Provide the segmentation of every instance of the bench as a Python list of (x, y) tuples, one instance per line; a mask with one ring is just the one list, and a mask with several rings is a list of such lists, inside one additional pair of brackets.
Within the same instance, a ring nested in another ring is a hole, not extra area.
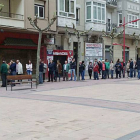
[[(12, 76), (7, 76), (7, 80), (6, 80), (6, 90), (7, 90), (7, 83), (8, 83), (8, 81), (11, 81), (9, 83), (11, 85), (11, 91), (12, 91), (12, 87), (13, 87), (13, 85), (15, 85), (15, 84), (22, 84), (22, 83), (31, 83), (31, 88), (32, 88), (32, 84), (33, 82), (36, 82), (36, 88), (37, 88), (37, 81), (32, 81), (32, 75), (12, 75)], [(19, 81), (18, 83), (17, 81), (14, 80), (28, 80), (28, 81)], [(29, 80), (30, 80), (30, 81)]]

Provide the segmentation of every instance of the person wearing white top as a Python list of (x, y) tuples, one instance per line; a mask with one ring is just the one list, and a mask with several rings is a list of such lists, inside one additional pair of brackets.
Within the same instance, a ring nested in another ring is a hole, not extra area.
[[(17, 63), (16, 66), (16, 71), (17, 75), (23, 75), (23, 67), (19, 60), (17, 60), (16, 63)], [(22, 80), (18, 80), (18, 82), (21, 81), (22, 83)]]
[(28, 65), (27, 63), (26, 66), (26, 70), (28, 75), (32, 75), (33, 67), (33, 66), (30, 60), (29, 61)]

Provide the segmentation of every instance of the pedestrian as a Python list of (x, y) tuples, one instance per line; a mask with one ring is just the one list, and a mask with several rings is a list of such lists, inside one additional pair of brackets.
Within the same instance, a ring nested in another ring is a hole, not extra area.
[(47, 70), (47, 64), (43, 62), (45, 61), (42, 61), (43, 65), (43, 82), (45, 82), (46, 76), (45, 78)]
[(100, 60), (98, 63), (99, 67), (99, 75), (101, 75), (102, 68), (102, 64)]
[(107, 58), (105, 62), (106, 68), (106, 78), (110, 79), (109, 78), (109, 75), (110, 63), (109, 63)]
[(130, 74), (129, 75), (130, 71), (130, 61), (128, 61), (126, 67), (127, 74), (127, 78), (129, 78)]
[(82, 61), (83, 70), (82, 75), (82, 80), (85, 80), (85, 66), (86, 68), (84, 61)]
[(137, 62), (137, 66), (138, 74), (138, 81), (140, 78), (140, 57)]
[(82, 62), (80, 60), (79, 65), (79, 80), (80, 78), (80, 74), (81, 76), (81, 80), (85, 80), (83, 78), (83, 74), (84, 66)]
[(121, 60), (121, 67), (122, 65), (121, 69), (122, 77), (125, 78), (125, 62), (124, 64), (123, 60)]
[(134, 77), (136, 77), (137, 65), (136, 60), (134, 60), (133, 69), (134, 73)]
[(12, 61), (9, 63), (11, 63), (10, 67), (11, 75), (16, 75), (16, 62), (15, 64), (14, 60), (10, 60)]
[(133, 60), (132, 58), (130, 61), (130, 78), (134, 78), (133, 77), (134, 65)]
[[(19, 60), (17, 60), (16, 63), (16, 74), (19, 75), (23, 75), (23, 67)], [(18, 80), (18, 82), (22, 82), (22, 80)]]
[(75, 58), (72, 58), (72, 62), (71, 60), (70, 65), (71, 77), (70, 81), (71, 80), (72, 82), (73, 78), (73, 74), (74, 76), (74, 81), (76, 81), (76, 72), (75, 74), (76, 69), (76, 65)]
[(48, 82), (50, 82), (50, 79), (52, 83), (53, 81), (53, 77), (54, 69), (54, 65), (53, 60), (50, 59), (50, 61), (48, 67)]
[(91, 79), (93, 69), (92, 62), (89, 62), (88, 69), (89, 78)]
[(43, 73), (44, 67), (44, 63), (40, 62), (42, 61), (40, 59), (39, 70), (39, 84), (43, 84)]
[(106, 67), (105, 62), (106, 61), (102, 60), (102, 79), (106, 79)]
[(118, 59), (115, 66), (116, 70), (116, 79), (118, 79), (118, 74), (120, 79), (121, 77), (121, 64), (119, 60), (120, 59)]
[(67, 82), (68, 80), (68, 74), (70, 67), (70, 66), (67, 62), (66, 60), (65, 63), (63, 66), (63, 81), (65, 81), (65, 78)]
[(33, 67), (31, 60), (29, 60), (29, 61), (26, 65), (26, 71), (28, 75), (32, 75)]
[(58, 75), (56, 62), (53, 62), (53, 68), (54, 66), (53, 75), (54, 81), (57, 82), (57, 77)]
[[(59, 60), (57, 60), (57, 70), (58, 74), (57, 77), (59, 77), (59, 81), (60, 83), (60, 79), (62, 71), (62, 66)], [(57, 80), (57, 79), (56, 78), (56, 80)]]
[(112, 60), (110, 63), (110, 65), (111, 77), (111, 79), (113, 79), (114, 69), (114, 64)]
[(6, 61), (3, 61), (1, 67), (0, 71), (1, 75), (2, 83), (1, 87), (6, 87), (6, 79), (8, 70), (7, 65), (5, 62)]
[(93, 66), (94, 76), (94, 80), (99, 80), (98, 74), (99, 72), (99, 67), (97, 61), (97, 60), (96, 58)]

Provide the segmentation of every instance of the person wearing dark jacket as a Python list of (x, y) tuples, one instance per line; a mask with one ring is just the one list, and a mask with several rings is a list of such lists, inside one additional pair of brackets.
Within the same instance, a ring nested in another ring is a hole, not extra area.
[(89, 62), (88, 69), (89, 78), (91, 79), (93, 68), (92, 64), (93, 63)]
[(10, 71), (11, 71), (11, 75), (16, 75), (16, 63), (12, 60), (11, 59)]
[(1, 73), (2, 85), (1, 87), (6, 87), (6, 78), (8, 70), (7, 65), (5, 62), (4, 60), (1, 66), (0, 73)]
[(43, 64), (40, 60), (39, 71), (39, 84), (43, 84), (43, 76), (44, 66), (44, 62)]
[(76, 64), (75, 59), (74, 57), (70, 63), (71, 76), (71, 80), (70, 78), (71, 82), (73, 79), (73, 74), (74, 76), (74, 81), (76, 81), (76, 72), (75, 74), (76, 68)]
[(82, 62), (79, 62), (79, 78), (80, 80), (80, 76), (81, 74), (81, 79), (84, 80), (83, 77), (84, 66)]
[(85, 80), (85, 66), (86, 68), (84, 61), (82, 61), (83, 69), (82, 76), (82, 80)]
[(115, 65), (116, 71), (116, 79), (118, 79), (118, 74), (120, 79), (121, 77), (121, 67), (122, 67), (120, 62), (119, 59), (118, 60)]
[(54, 68), (54, 64), (52, 60), (50, 60), (50, 62), (48, 66), (48, 82), (50, 82), (50, 79), (53, 83), (53, 78)]
[(102, 64), (99, 60), (98, 64), (99, 68), (99, 75), (101, 75), (102, 68)]
[(134, 64), (132, 58), (130, 61), (130, 78), (134, 77), (133, 76), (133, 72)]
[(137, 66), (138, 74), (138, 79), (140, 79), (140, 57), (137, 62)]

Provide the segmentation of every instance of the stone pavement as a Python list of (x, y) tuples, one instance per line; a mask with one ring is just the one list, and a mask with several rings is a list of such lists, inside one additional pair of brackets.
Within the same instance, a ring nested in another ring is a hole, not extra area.
[(0, 88), (0, 125), (1, 123), (0, 132), (0, 140), (140, 140), (140, 81), (136, 79), (110, 79), (108, 80), (101, 80), (97, 81), (93, 80), (89, 80), (77, 82), (71, 81), (67, 82), (47, 83), (39, 86), (38, 89), (32, 88), (34, 89), (30, 89), (30, 85), (27, 84), (19, 85), (13, 88), (15, 90), (11, 92), (9, 87), (7, 92), (4, 88)]

